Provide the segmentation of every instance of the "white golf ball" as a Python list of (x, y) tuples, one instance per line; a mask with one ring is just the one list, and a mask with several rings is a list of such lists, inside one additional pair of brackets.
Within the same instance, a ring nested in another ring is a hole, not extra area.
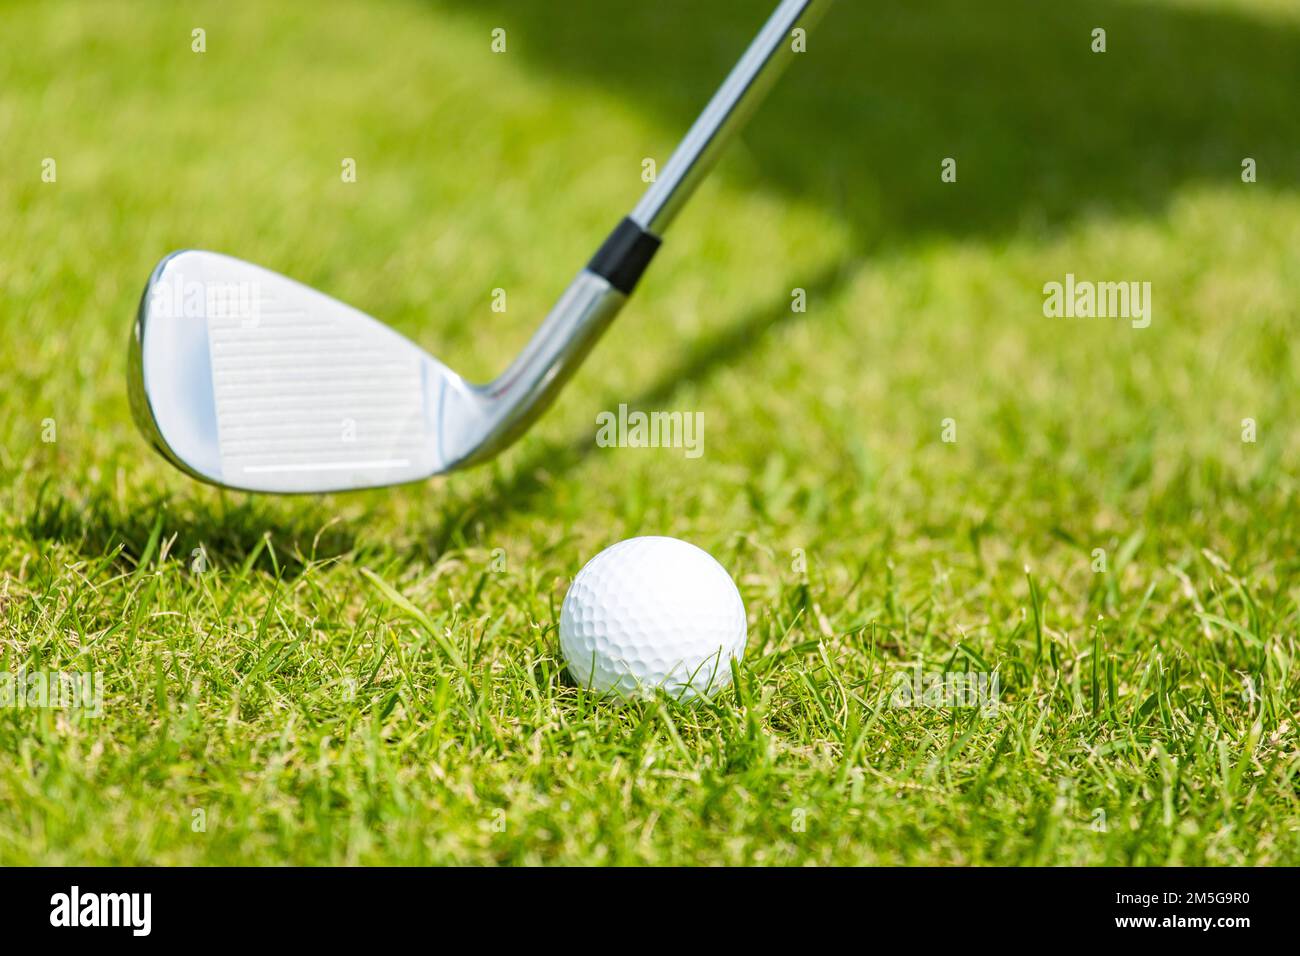
[(738, 589), (724, 568), (710, 554), (687, 542), (667, 537), (639, 537), (622, 541), (597, 554), (579, 572), (564, 598), (560, 622), (560, 644), (571, 674), (583, 686), (603, 693), (614, 692), (625, 697), (650, 696), (657, 687), (682, 700), (715, 693), (731, 683), (731, 658), (742, 658), (747, 636), (745, 610)]

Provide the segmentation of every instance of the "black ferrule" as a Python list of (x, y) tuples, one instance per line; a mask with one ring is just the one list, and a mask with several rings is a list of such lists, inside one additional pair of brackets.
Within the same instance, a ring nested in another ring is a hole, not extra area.
[(630, 218), (624, 218), (603, 243), (588, 265), (588, 270), (603, 277), (615, 288), (626, 295), (630, 295), (661, 244), (660, 238), (646, 231)]

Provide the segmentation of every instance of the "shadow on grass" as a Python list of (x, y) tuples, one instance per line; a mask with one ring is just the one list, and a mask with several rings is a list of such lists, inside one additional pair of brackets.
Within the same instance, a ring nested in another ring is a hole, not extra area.
[[(488, 490), (459, 507), (445, 511), (425, 537), (431, 553), (481, 543), (494, 524), (511, 513), (526, 511), (547, 493), (551, 474), (573, 469), (598, 450), (590, 429), (571, 442), (532, 443), (512, 453), (521, 456), (508, 475), (493, 483)], [(792, 311), (788, 293), (783, 288), (770, 305), (745, 316), (728, 327), (696, 343), (681, 361), (666, 369), (655, 382), (635, 397), (609, 396), (595, 407), (610, 408), (622, 401), (635, 408), (655, 408), (670, 404), (674, 394), (685, 384), (706, 381), (715, 371), (729, 366), (760, 343), (764, 336), (776, 326), (806, 319), (808, 314)], [(828, 300), (836, 296), (855, 275), (859, 263), (851, 259), (824, 269), (804, 285), (810, 300)]]
[[(1044, 235), (1095, 215), (1157, 217), (1182, 190), (1202, 186), (1242, 189), (1242, 159), (1254, 158), (1264, 188), (1293, 190), (1300, 182), (1300, 124), (1292, 119), (1300, 75), (1300, 31), (1279, 21), (1167, 0), (1054, 3), (1037, 0), (878, 0), (839, 0), (742, 137), (750, 161), (720, 171), (742, 187), (774, 192), (823, 208), (850, 228), (855, 256), (943, 239), (997, 241), (1019, 234)], [(570, 0), (564, 4), (499, 0), (429, 0), (437, 13), (508, 30), (510, 51), (537, 69), (624, 97), (662, 126), (666, 142), (684, 131), (772, 8), (774, 0), (739, 0), (721, 5), (680, 0), (612, 5), (594, 0)], [(472, 541), (502, 513), (528, 509), (547, 488), (547, 474), (573, 467), (592, 451), (589, 435), (577, 442), (539, 445), (479, 499), (444, 517), (430, 537), (431, 548)], [(634, 402), (642, 408), (663, 405), (680, 381), (702, 378), (751, 349), (768, 327), (791, 317), (785, 302), (697, 344), (692, 354)], [(635, 169), (652, 146), (615, 143)], [(946, 156), (957, 159), (957, 183), (943, 184), (939, 167)], [(834, 266), (821, 277), (821, 293), (834, 293), (843, 270)], [(1106, 53), (1091, 51), (1095, 28), (1106, 29)]]
[[(120, 548), (113, 561), (123, 573), (136, 569), (145, 555), (156, 561), (160, 546), (167, 542), (168, 555), (193, 567), (200, 548), (204, 559), (219, 566), (240, 567), (251, 559), (250, 568), (290, 580), (300, 574), (310, 562), (324, 560), (353, 552), (356, 543), (353, 533), (342, 523), (325, 525), (327, 518), (305, 498), (306, 508), (287, 516), (275, 499), (240, 494), (222, 495), (218, 504), (209, 506), (196, 498), (183, 503), (161, 499), (124, 507), (105, 491), (95, 490), (84, 500), (72, 501), (51, 490), (51, 482), (44, 483), (22, 525), (23, 532), (34, 542), (59, 542), (70, 546), (88, 558), (105, 557)], [(157, 526), (160, 540), (150, 544)]]
[[(998, 237), (1021, 229), (1050, 230), (1092, 214), (1159, 215), (1178, 190), (1204, 182), (1239, 189), (1242, 158), (1255, 158), (1265, 187), (1295, 188), (1300, 181), (1300, 124), (1294, 120), (1294, 93), (1300, 89), (1300, 31), (1277, 22), (1170, 0), (1092, 0), (1083, 4), (1035, 0), (838, 0), (744, 135), (752, 165), (726, 171), (755, 189), (776, 190), (822, 206), (852, 226), (860, 248), (921, 242), (933, 237)], [(681, 0), (613, 5), (597, 0), (551, 3), (496, 0), (433, 0), (436, 11), (508, 30), (511, 52), (538, 68), (621, 96), (659, 121), (668, 137), (683, 133), (774, 5), (774, 0), (743, 0), (712, 4)], [(654, 151), (644, 144), (614, 144), (635, 164)], [(940, 162), (947, 156), (958, 161), (957, 183), (940, 182)], [(1092, 53), (1092, 30), (1107, 30), (1107, 53)]]
[[(1294, 120), (1294, 92), (1300, 88), (1300, 30), (1251, 16), (1162, 0), (1054, 3), (1043, 0), (875, 0), (839, 0), (743, 137), (751, 161), (723, 172), (744, 187), (777, 192), (822, 207), (851, 227), (855, 254), (945, 238), (999, 240), (1023, 230), (1047, 231), (1099, 213), (1158, 217), (1180, 190), (1206, 184), (1239, 189), (1242, 158), (1257, 160), (1262, 185), (1293, 190), (1300, 182), (1300, 124)], [(773, 6), (773, 0), (739, 0), (715, 4), (678, 0), (613, 5), (595, 0), (427, 0), (435, 13), (509, 30), (511, 52), (538, 69), (623, 96), (674, 137), (685, 129)], [(576, 441), (525, 446), (513, 468), (483, 494), (446, 508), (425, 537), (432, 551), (480, 537), (483, 526), (534, 504), (547, 488), (545, 473), (574, 467), (594, 450), (589, 434)], [(308, 550), (324, 522), (324, 509), (307, 505), (291, 519), (255, 498), (235, 496), (208, 510), (193, 502), (167, 526), (184, 529), (172, 553), (203, 545), (237, 562), (258, 546), (269, 527), (278, 546)], [(46, 500), (26, 522), (34, 539), (78, 541), (83, 553), (104, 553), (121, 541), (128, 559), (143, 554), (159, 505), (128, 510), (103, 497), (77, 508)], [(633, 404), (662, 406), (682, 381), (700, 381), (753, 348), (769, 328), (792, 318), (786, 297), (700, 342)], [(837, 263), (808, 285), (810, 292), (833, 296), (849, 271)], [(340, 527), (323, 536), (316, 555), (347, 554), (356, 542)], [(958, 183), (940, 182), (940, 162), (947, 156), (958, 159)], [(649, 144), (614, 144), (636, 169)], [(1106, 29), (1108, 53), (1091, 53), (1092, 30)], [(302, 565), (281, 553), (282, 574)], [(268, 554), (260, 555), (256, 566), (272, 570)]]

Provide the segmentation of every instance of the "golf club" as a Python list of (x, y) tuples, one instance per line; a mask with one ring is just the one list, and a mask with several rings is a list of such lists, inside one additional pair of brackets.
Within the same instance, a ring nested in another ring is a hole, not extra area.
[(326, 295), (264, 268), (209, 251), (182, 250), (160, 260), (148, 281), (136, 317), (128, 370), (132, 411), (143, 433), (170, 462), (197, 479), (236, 490), (279, 493), (323, 493), (405, 483), (484, 461), (508, 446), (544, 411), (627, 300), (660, 245), (661, 237), (730, 139), (750, 115), (792, 53), (792, 30), (809, 29), (831, 0), (783, 0), (629, 216), (622, 221), (568, 287), (519, 356), (498, 378), (484, 385), (471, 384), (384, 324)]

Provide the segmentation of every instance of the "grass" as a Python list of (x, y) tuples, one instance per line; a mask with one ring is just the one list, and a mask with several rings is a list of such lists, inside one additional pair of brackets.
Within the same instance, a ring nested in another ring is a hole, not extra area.
[[(1292, 345), (1300, 293), (1300, 127), (1289, 121), (1300, 76), (1300, 15), (1284, 0), (1040, 3), (841, 3), (673, 233), (632, 306), (538, 428), (490, 467), (401, 489), (319, 499), (246, 497), (190, 483), (146, 449), (130, 423), (122, 372), (129, 320), (148, 269), (173, 247), (209, 247), (271, 266), (381, 316), (456, 367), (486, 378), (517, 351), (572, 272), (639, 193), (641, 158), (665, 155), (769, 6), (566, 2), (320, 4), (11, 5), (0, 49), (0, 672), (102, 672), (103, 715), (19, 707), (0, 709), (0, 864), (185, 864), (1300, 864), (1300, 757), (1296, 743), (1300, 359)], [(566, 583), (589, 556), (630, 534), (676, 534), (709, 549), (735, 576), (749, 609), (750, 643), (735, 688), (704, 707), (659, 700), (620, 708), (590, 698), (564, 677), (555, 629)], [(704, 412), (705, 454), (595, 447), (595, 413), (619, 406)], [(1065, 276), (1152, 282), (1153, 323), (1044, 318), (1042, 286)], [(891, 707), (895, 680), (915, 669), (998, 673), (1000, 710)], [(1108, 28), (1109, 53), (1087, 51), (1095, 25)], [(959, 159), (957, 184), (938, 181), (944, 156)], [(207, 28), (207, 53), (189, 51), (193, 27)], [(1258, 160), (1259, 182), (1241, 183), (1244, 156)], [(358, 182), (340, 182), (342, 158), (357, 159)], [(508, 53), (488, 47), (495, 26), (507, 28)], [(41, 182), (43, 158), (57, 160), (57, 183)], [(791, 311), (792, 289), (808, 290), (807, 312)], [(508, 311), (491, 311), (494, 288), (508, 290)]]

